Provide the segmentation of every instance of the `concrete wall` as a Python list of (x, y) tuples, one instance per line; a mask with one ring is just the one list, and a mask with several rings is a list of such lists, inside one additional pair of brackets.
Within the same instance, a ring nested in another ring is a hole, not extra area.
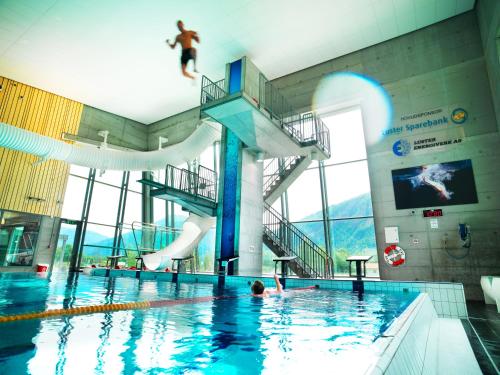
[(153, 150), (158, 148), (158, 137), (160, 136), (168, 138), (168, 143), (164, 144), (163, 147), (181, 142), (193, 133), (200, 121), (199, 116), (199, 107), (197, 107), (159, 121), (152, 124), (148, 125), (148, 149)]
[(58, 240), (58, 234), (60, 223), (60, 219), (55, 217), (42, 216), (37, 244), (36, 247), (36, 254), (33, 263), (33, 268), (36, 268), (36, 264), (47, 264), (51, 265), (52, 263)]
[(497, 123), (500, 130), (500, 2), (497, 0), (477, 0), (476, 7), (479, 24), (487, 69), (490, 81), (493, 100), (495, 104), (495, 108), (497, 119)]
[(147, 125), (107, 112), (85, 105), (82, 114), (78, 135), (79, 136), (102, 142), (102, 137), (98, 136), (98, 132), (102, 130), (109, 130), (108, 143), (115, 145), (141, 151), (147, 150), (148, 129)]
[(259, 102), (260, 98), (259, 92), (260, 88), (259, 83), (260, 85), (260, 72), (253, 62), (249, 58), (245, 57), (244, 60), (244, 92), (257, 103)]
[(262, 259), (263, 203), (262, 193), (263, 189), (263, 163), (257, 162), (255, 154), (245, 150), (242, 151), (242, 176), (241, 187), (239, 247), (238, 252), (239, 257), (238, 264), (238, 274), (247, 276), (250, 275), (260, 276), (262, 273)]
[[(399, 280), (444, 280), (464, 283), (468, 299), (481, 299), (479, 277), (486, 274), (500, 274), (499, 234), (500, 230), (500, 173), (497, 167), (500, 161), (498, 128), (494, 108), (483, 45), (475, 10), (429, 27), (277, 79), (273, 82), (297, 109), (310, 110), (313, 94), (320, 80), (328, 73), (339, 71), (352, 71), (370, 76), (381, 83), (392, 99), (394, 109), (393, 126), (399, 126), (401, 116), (439, 107), (461, 106), (467, 110), (469, 117), (463, 127), (455, 126), (465, 134), (465, 141), (457, 146), (398, 157), (391, 152), (397, 136), (387, 138), (368, 148), (368, 154), (381, 278)], [(410, 210), (396, 210), (390, 170), (430, 163), (451, 161), (472, 158), (479, 204), (450, 206), (443, 208), (444, 216), (439, 219), (439, 229), (431, 229), (428, 220), (422, 217), (422, 209)], [(382, 254), (386, 245), (382, 228), (393, 225), (399, 226), (400, 244), (407, 252), (407, 263), (397, 269), (384, 264)], [(468, 255), (458, 242), (457, 225), (461, 222), (469, 223), (472, 231), (472, 246)], [(429, 134), (426, 128), (419, 135)]]

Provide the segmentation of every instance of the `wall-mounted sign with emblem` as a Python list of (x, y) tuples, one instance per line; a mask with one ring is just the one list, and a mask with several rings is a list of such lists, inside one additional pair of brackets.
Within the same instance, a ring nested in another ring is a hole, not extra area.
[(451, 128), (445, 131), (435, 132), (429, 133), (425, 135), (408, 137), (397, 139), (392, 144), (392, 151), (397, 157), (402, 157), (422, 152), (436, 151), (440, 151), (444, 148), (462, 143), (464, 140), (464, 130), (460, 127), (455, 128)]
[(468, 114), (465, 109), (457, 105), (452, 105), (445, 107), (437, 108), (416, 113), (402, 115), (393, 127), (382, 131), (382, 136), (386, 137), (389, 136), (408, 135), (446, 128), (450, 126), (463, 125), (468, 120)]

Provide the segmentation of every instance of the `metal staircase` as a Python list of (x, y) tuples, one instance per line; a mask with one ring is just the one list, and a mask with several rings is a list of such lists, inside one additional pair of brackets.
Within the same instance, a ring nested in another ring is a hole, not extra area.
[(289, 266), (296, 275), (303, 278), (329, 278), (333, 276), (333, 264), (325, 251), (323, 250), (295, 226), (283, 217), (267, 203), (264, 203), (263, 232), (263, 241), (278, 257), (287, 256), (296, 256), (297, 258), (289, 263)]
[(297, 276), (309, 278), (326, 278), (333, 277), (333, 263), (327, 253), (305, 234), (275, 210), (271, 206), (280, 196), (312, 162), (310, 158), (303, 156), (292, 156), (292, 157), (268, 160), (264, 166), (264, 175), (263, 194), (264, 202), (263, 231), (263, 241), (277, 257), (290, 256), (296, 256), (297, 260), (290, 262), (290, 267)]
[(271, 159), (264, 164), (264, 182), (263, 189), (264, 201), (269, 204), (272, 205), (283, 193), (300, 175), (310, 165), (312, 161), (309, 157), (303, 156), (293, 156), (285, 158), (277, 158)]

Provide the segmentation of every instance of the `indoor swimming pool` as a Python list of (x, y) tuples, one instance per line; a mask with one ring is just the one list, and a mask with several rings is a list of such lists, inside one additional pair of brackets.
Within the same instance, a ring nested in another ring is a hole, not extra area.
[[(81, 306), (160, 300), (182, 301), (189, 297), (191, 303), (172, 303), (168, 307), (109, 312), (0, 323), (0, 366), (2, 374), (244, 374), (303, 373), (319, 366), (324, 369), (335, 368), (351, 373), (363, 373), (376, 359), (371, 346), (390, 324), (416, 297), (417, 293), (383, 293), (367, 292), (361, 295), (350, 291), (314, 289), (288, 291), (284, 295), (267, 298), (250, 297), (248, 288), (227, 287), (220, 291), (216, 285), (179, 283), (128, 278), (108, 278), (80, 275), (76, 277), (53, 277), (51, 281), (38, 277), (13, 274), (0, 276), (0, 312), (2, 316)], [(206, 297), (223, 296), (229, 298), (213, 299)]]

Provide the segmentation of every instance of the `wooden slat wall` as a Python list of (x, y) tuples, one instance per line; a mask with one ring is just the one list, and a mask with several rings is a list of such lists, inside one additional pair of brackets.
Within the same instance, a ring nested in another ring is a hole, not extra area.
[[(0, 209), (11, 210), (60, 217), (69, 171), (69, 165), (64, 162), (51, 160), (35, 164), (37, 157), (21, 152), (9, 150), (0, 147)], [(17, 82), (0, 76), (0, 121), (12, 125), (61, 140), (63, 132), (77, 134), (83, 108), (83, 104)], [(39, 201), (27, 197), (41, 198)]]

